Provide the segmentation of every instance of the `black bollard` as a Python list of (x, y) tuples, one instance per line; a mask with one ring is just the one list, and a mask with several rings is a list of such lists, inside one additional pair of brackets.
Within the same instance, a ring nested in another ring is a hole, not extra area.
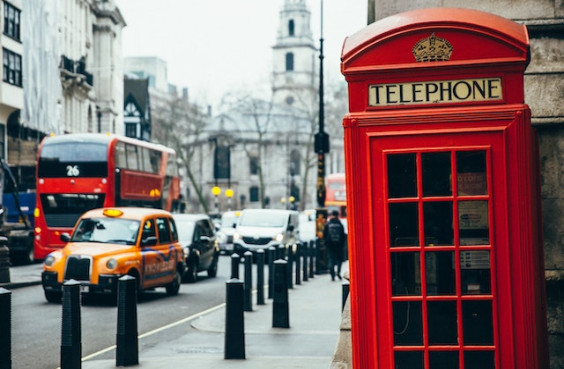
[(257, 261), (257, 305), (265, 305), (264, 292), (264, 256), (265, 258), (264, 250), (260, 249), (256, 251)]
[(285, 249), (284, 245), (277, 245), (277, 255), (276, 259), (284, 259), (285, 255)]
[(237, 279), (232, 279), (226, 282), (226, 308), (224, 354), (224, 359), (245, 359), (245, 347), (244, 320), (243, 297), (244, 293), (243, 282)]
[[(8, 247), (0, 243), (0, 283), (6, 283), (10, 282), (10, 253)], [(0, 235), (0, 239), (4, 239), (6, 238)]]
[(118, 308), (116, 344), (116, 366), (129, 366), (138, 365), (138, 340), (137, 317), (137, 311), (136, 307), (137, 299), (137, 278), (126, 275), (118, 279)]
[(12, 368), (11, 337), (12, 330), (11, 329), (11, 291), (0, 287), (0, 369), (8, 369)]
[(303, 264), (303, 280), (304, 282), (308, 281), (308, 243), (306, 242), (304, 242), (302, 246)]
[(244, 311), (252, 311), (252, 256), (253, 258), (252, 252), (248, 251), (244, 253)]
[(287, 283), (287, 262), (284, 260), (276, 260), (275, 263), (274, 289), (273, 306), (273, 316), (272, 327), (285, 328), (289, 328), (289, 303)]
[(288, 287), (289, 289), (293, 289), (293, 245), (288, 245), (286, 246), (287, 252), (287, 258), (286, 256), (288, 272), (287, 273), (288, 283)]
[(349, 295), (350, 286), (348, 281), (344, 281), (342, 284), (342, 310), (343, 312), (346, 302), (346, 301)]
[(268, 257), (268, 298), (271, 299), (273, 298), (274, 278), (274, 264), (276, 253), (276, 248), (272, 246), (268, 249), (267, 253)]
[(297, 285), (301, 285), (301, 248), (300, 243), (296, 243), (295, 247), (296, 247), (294, 256), (295, 262), (295, 284)]
[(309, 278), (314, 278), (314, 266), (315, 260), (314, 262), (315, 254), (315, 241), (313, 240), (310, 241), (309, 250)]
[(81, 327), (80, 304), (80, 283), (74, 280), (70, 280), (63, 285), (62, 308), (62, 333), (61, 338), (60, 365), (61, 369), (72, 369), (81, 368)]
[(231, 256), (231, 279), (238, 279), (239, 277), (239, 270), (240, 260), (241, 258), (239, 254), (235, 253), (234, 252)]

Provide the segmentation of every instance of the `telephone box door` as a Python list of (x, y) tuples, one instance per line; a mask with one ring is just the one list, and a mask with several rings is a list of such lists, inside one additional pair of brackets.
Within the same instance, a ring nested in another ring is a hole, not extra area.
[(504, 302), (503, 290), (495, 276), (504, 268), (508, 246), (503, 227), (507, 215), (503, 209), (505, 168), (502, 134), (460, 134), (399, 137), (372, 137), (369, 142), (373, 165), (371, 176), (376, 198), (384, 199), (384, 206), (374, 206), (376, 225), (376, 243), (386, 247), (376, 247), (376, 274), (377, 307), (383, 310), (379, 312), (377, 337), (379, 353), (379, 368), (414, 369), (440, 368), (489, 369), (500, 368), (500, 343), (498, 331), (511, 314)]

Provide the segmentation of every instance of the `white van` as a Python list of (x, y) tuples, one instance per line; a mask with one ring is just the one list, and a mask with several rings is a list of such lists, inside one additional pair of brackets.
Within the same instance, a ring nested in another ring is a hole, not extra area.
[(289, 245), (299, 242), (299, 212), (290, 210), (264, 209), (246, 209), (241, 212), (233, 238), (234, 246), (234, 252), (243, 255), (247, 251), (255, 252), (260, 249), (267, 250), (270, 246)]

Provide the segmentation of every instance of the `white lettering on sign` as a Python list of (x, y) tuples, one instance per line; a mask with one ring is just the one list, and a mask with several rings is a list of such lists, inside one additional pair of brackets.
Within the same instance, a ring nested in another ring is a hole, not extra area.
[(368, 94), (368, 106), (384, 106), (418, 104), (441, 103), (472, 102), (479, 101), (497, 101), (503, 99), (501, 78), (485, 78), (483, 79), (449, 80), (445, 81), (437, 81), (415, 82), (391, 84), (381, 84), (369, 85)]

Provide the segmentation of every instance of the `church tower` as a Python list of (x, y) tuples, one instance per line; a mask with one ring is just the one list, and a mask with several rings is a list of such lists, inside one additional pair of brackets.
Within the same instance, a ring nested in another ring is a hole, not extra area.
[(316, 100), (317, 86), (317, 77), (316, 70), (317, 50), (314, 45), (310, 23), (311, 14), (304, 0), (285, 0), (280, 13), (280, 23), (276, 43), (273, 47), (273, 77), (272, 81), (273, 97), (275, 104), (284, 105), (299, 109), (310, 105)]

